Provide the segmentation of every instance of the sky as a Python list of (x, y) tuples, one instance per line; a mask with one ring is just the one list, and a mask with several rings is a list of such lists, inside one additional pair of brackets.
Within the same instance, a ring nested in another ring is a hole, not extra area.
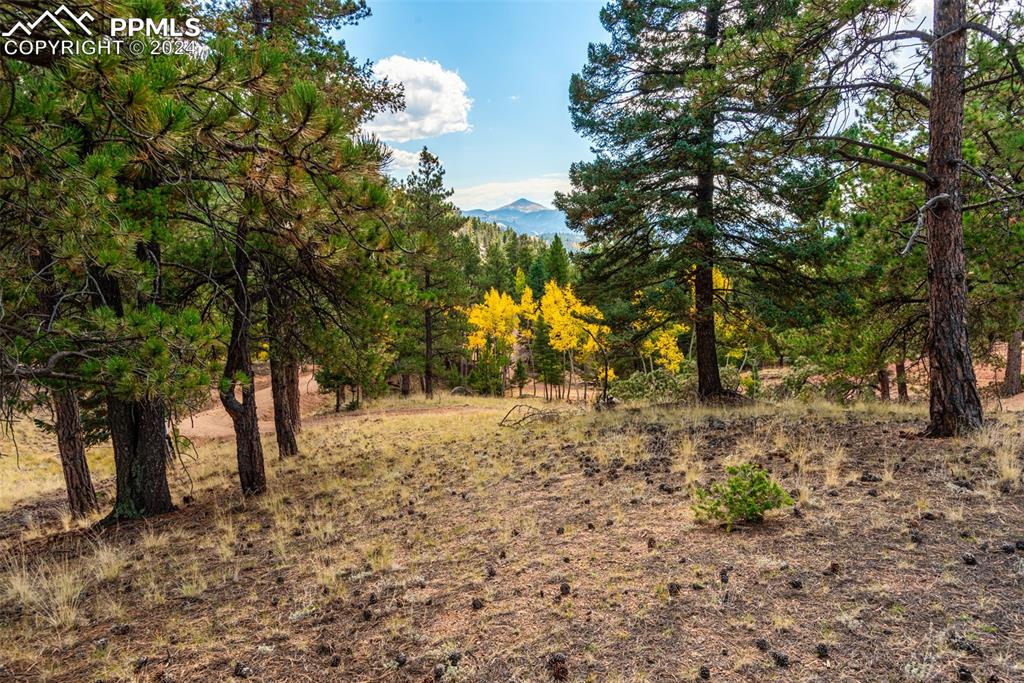
[(395, 151), (391, 174), (402, 178), (416, 161), (415, 155), (425, 146), (440, 158), (446, 170), (446, 183), (456, 191), (452, 199), (462, 210), (497, 208), (522, 196), (550, 207), (554, 191), (568, 189), (567, 173), (571, 162), (591, 158), (588, 142), (573, 131), (568, 110), (568, 86), (571, 75), (585, 65), (589, 42), (604, 42), (607, 36), (598, 19), (603, 0), (369, 0), (372, 15), (358, 24), (338, 31), (356, 60), (373, 62), (375, 72), (405, 84), (406, 111), (377, 117), (367, 127)]

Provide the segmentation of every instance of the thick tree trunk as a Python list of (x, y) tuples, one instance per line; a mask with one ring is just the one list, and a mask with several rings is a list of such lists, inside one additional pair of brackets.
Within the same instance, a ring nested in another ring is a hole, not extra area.
[(898, 400), (902, 403), (909, 401), (909, 396), (907, 384), (905, 361), (901, 358), (895, 365), (896, 382), (897, 386)]
[(926, 213), (928, 255), (929, 319), (927, 342), (929, 364), (930, 422), (924, 434), (935, 437), (954, 436), (975, 430), (982, 425), (982, 412), (968, 339), (966, 319), (966, 271), (962, 221), (963, 201), (961, 187), (966, 29), (954, 30), (965, 22), (966, 0), (935, 0), (934, 31), (941, 39), (934, 41), (929, 136), (929, 153), (927, 171), (932, 180), (926, 187), (926, 199), (935, 202)]
[[(248, 231), (246, 219), (239, 221), (233, 262), (236, 280), (234, 286), (234, 310), (231, 335), (223, 376), (225, 380), (220, 392), (221, 401), (232, 420), (236, 441), (236, 456), (242, 493), (246, 496), (262, 494), (267, 488), (263, 455), (255, 399), (255, 391), (249, 345), (252, 303), (249, 296), (248, 281), (250, 262), (246, 244)], [(235, 395), (238, 374), (242, 376), (241, 391), (241, 402)]]
[[(114, 453), (116, 490), (114, 507), (105, 521), (110, 522), (166, 513), (174, 509), (169, 490), (166, 468), (170, 453), (167, 431), (167, 413), (164, 400), (159, 397), (127, 399), (109, 393), (106, 398), (107, 421)], [(90, 279), (97, 287), (92, 293), (94, 307), (110, 307), (119, 318), (125, 314), (119, 281), (103, 269), (93, 268), (90, 272)], [(153, 243), (137, 248), (139, 258), (159, 261), (159, 245)], [(160, 294), (160, 284), (158, 278), (148, 299), (149, 303), (158, 303)]]
[(107, 399), (108, 422), (114, 453), (116, 477), (116, 501), (108, 520), (114, 521), (165, 513), (173, 510), (166, 474), (166, 465), (170, 454), (166, 426), (166, 410), (163, 400), (156, 398), (126, 400), (110, 395)]
[[(697, 177), (696, 207), (697, 225), (694, 231), (696, 259), (694, 274), (694, 286), (695, 310), (694, 333), (699, 399), (715, 398), (723, 393), (717, 356), (717, 348), (714, 315), (714, 284), (713, 271), (715, 260), (714, 238), (715, 222), (715, 155), (716, 113), (711, 106), (703, 108), (699, 116), (700, 135), (704, 150), (703, 168)], [(722, 9), (719, 2), (711, 2), (707, 8), (704, 30), (704, 69), (714, 70), (712, 53), (719, 39), (719, 15)]]
[(880, 400), (886, 402), (891, 401), (890, 376), (887, 368), (878, 369), (879, 390)]
[[(1019, 394), (1022, 390), (1022, 331), (1019, 327), (1011, 336), (1008, 341), (1006, 367), (1002, 392), (1004, 396), (1009, 397)], [(1024, 324), (1024, 310), (1022, 310), (1019, 321)]]
[(72, 390), (56, 390), (51, 393), (58, 447), (68, 496), (69, 506), (72, 517), (76, 519), (85, 517), (99, 509), (87, 462), (78, 401), (77, 397)]
[(269, 355), (271, 378), (271, 390), (274, 415), (276, 440), (280, 458), (297, 455), (299, 451), (296, 437), (299, 427), (298, 400), (298, 363), (295, 339), (292, 332), (295, 322), (286, 293), (279, 287), (272, 287), (267, 299)]
[(334, 413), (340, 413), (344, 402), (345, 394), (345, 389), (344, 385), (339, 385), (335, 390), (335, 404)]
[(402, 373), (400, 376), (400, 394), (402, 398), (408, 398), (411, 393), (411, 375), (407, 373)]
[(271, 384), (276, 438), (280, 459), (296, 455), (299, 453), (294, 426), (293, 407), (289, 389), (289, 383), (290, 379), (286, 363), (282, 358), (275, 358), (272, 350), (270, 357)]

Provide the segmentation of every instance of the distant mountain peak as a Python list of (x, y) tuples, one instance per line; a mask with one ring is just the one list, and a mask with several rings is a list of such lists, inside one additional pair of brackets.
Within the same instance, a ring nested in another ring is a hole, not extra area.
[(525, 198), (520, 198), (512, 202), (495, 210), (495, 211), (508, 210), (512, 210), (527, 213), (538, 211), (546, 211), (551, 210), (544, 206)]
[(513, 202), (492, 210), (478, 209), (463, 211), (463, 215), (475, 218), (509, 228), (520, 234), (531, 235), (550, 241), (556, 233), (568, 247), (580, 241), (581, 237), (567, 228), (565, 216), (562, 212), (521, 197)]

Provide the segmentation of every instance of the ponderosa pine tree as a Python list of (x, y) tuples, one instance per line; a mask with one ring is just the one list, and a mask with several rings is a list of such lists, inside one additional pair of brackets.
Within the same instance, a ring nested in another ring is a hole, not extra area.
[[(967, 94), (978, 96), (1009, 81), (1024, 81), (1024, 72), (1017, 54), (1021, 23), (1021, 9), (990, 4), (973, 5), (968, 17), (968, 0), (935, 0), (932, 30), (905, 27), (910, 4), (863, 1), (842, 5), (814, 0), (800, 4), (799, 12), (765, 33), (745, 61), (755, 72), (772, 62), (780, 80), (790, 83), (790, 94), (799, 97), (800, 107), (785, 97), (778, 100), (798, 124), (790, 138), (826, 156), (852, 164), (867, 164), (901, 174), (922, 184), (925, 197), (910, 220), (917, 223), (906, 246), (923, 236), (928, 248), (928, 314), (927, 352), (929, 363), (930, 422), (924, 433), (938, 437), (960, 434), (981, 427), (982, 415), (967, 329), (967, 272), (964, 241), (964, 177), (977, 172), (964, 158), (964, 105)], [(923, 155), (911, 154), (850, 135), (834, 133), (836, 121), (849, 118), (851, 100), (882, 92), (890, 94), (896, 107), (916, 111), (927, 120), (928, 145)], [(968, 70), (967, 57), (969, 41), (986, 45), (986, 68)], [(987, 204), (1020, 198), (1017, 193), (995, 185)], [(914, 61), (915, 68), (908, 68), (903, 56), (914, 47), (926, 58)]]
[(456, 234), (465, 222), (449, 199), (453, 191), (444, 185), (444, 170), (438, 158), (425, 148), (421, 152), (417, 169), (411, 173), (403, 184), (402, 231), (411, 241), (404, 263), (416, 291), (413, 308), (418, 311), (423, 326), (417, 331), (417, 323), (409, 320), (405, 330), (406, 337), (418, 338), (422, 344), (423, 391), (429, 399), (433, 396), (437, 354), (457, 353), (461, 345), (453, 349), (437, 349), (435, 342), (445, 337), (461, 316), (458, 308), (468, 303), (468, 284), (462, 264), (471, 243)]
[(815, 166), (782, 163), (770, 145), (754, 146), (755, 136), (772, 128), (774, 122), (759, 115), (753, 101), (765, 95), (751, 88), (744, 89), (733, 79), (725, 47), (770, 26), (792, 10), (793, 2), (755, 4), (724, 0), (623, 0), (611, 3), (600, 13), (611, 42), (590, 46), (587, 66), (571, 80), (570, 92), (572, 120), (576, 130), (593, 141), (597, 159), (572, 165), (572, 193), (557, 196), (556, 205), (567, 213), (569, 225), (584, 232), (592, 248), (581, 260), (588, 279), (628, 299), (636, 289), (669, 281), (693, 285), (693, 306), (675, 312), (677, 319), (689, 321), (695, 332), (695, 350), (700, 398), (710, 399), (723, 395), (716, 340), (714, 268), (730, 261), (769, 271), (785, 271), (800, 279), (784, 251), (800, 234), (800, 215), (827, 195), (828, 183)]

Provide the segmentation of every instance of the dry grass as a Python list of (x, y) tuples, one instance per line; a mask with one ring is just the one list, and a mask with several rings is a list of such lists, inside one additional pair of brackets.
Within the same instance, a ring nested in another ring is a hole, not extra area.
[[(69, 529), (74, 527), (63, 499), (64, 485), (55, 436), (41, 431), (27, 418), (21, 418), (0, 435), (0, 512), (12, 509), (16, 505), (56, 495), (52, 505), (51, 515), (62, 519), (65, 527)], [(88, 449), (87, 456), (93, 478), (99, 483), (113, 476), (113, 450), (106, 445)]]
[[(271, 494), (245, 502), (236, 493), (230, 444), (209, 442), (189, 465), (195, 487), (175, 476), (175, 495), (195, 498), (174, 514), (94, 534), (63, 528), (58, 518), (36, 523), (31, 535), (10, 533), (0, 573), (0, 662), (23, 680), (82, 681), (231, 680), (236, 661), (253, 670), (255, 680), (294, 681), (320, 680), (420, 682), (430, 680), (500, 682), (552, 680), (546, 662), (564, 653), (572, 681), (691, 681), (705, 665), (715, 680), (951, 680), (963, 664), (980, 680), (1024, 680), (1023, 626), (1016, 604), (1024, 577), (1021, 555), (1000, 550), (1024, 524), (1022, 492), (1006, 488), (998, 453), (1014, 449), (1007, 421), (999, 435), (939, 442), (907, 437), (923, 425), (922, 408), (905, 406), (757, 405), (731, 410), (622, 407), (602, 414), (584, 411), (517, 430), (496, 427), (510, 402), (457, 397), (440, 401), (391, 402), (354, 415), (310, 421), (299, 438), (303, 456), (287, 462), (269, 459)], [(726, 460), (758, 462), (800, 499), (800, 515), (785, 513), (758, 527), (742, 527), (729, 534), (694, 523), (688, 489), (719, 475)], [(952, 646), (954, 630), (979, 647), (977, 655)], [(781, 669), (770, 652), (786, 654), (790, 666)], [(961, 559), (968, 551), (978, 560), (969, 567)]]

